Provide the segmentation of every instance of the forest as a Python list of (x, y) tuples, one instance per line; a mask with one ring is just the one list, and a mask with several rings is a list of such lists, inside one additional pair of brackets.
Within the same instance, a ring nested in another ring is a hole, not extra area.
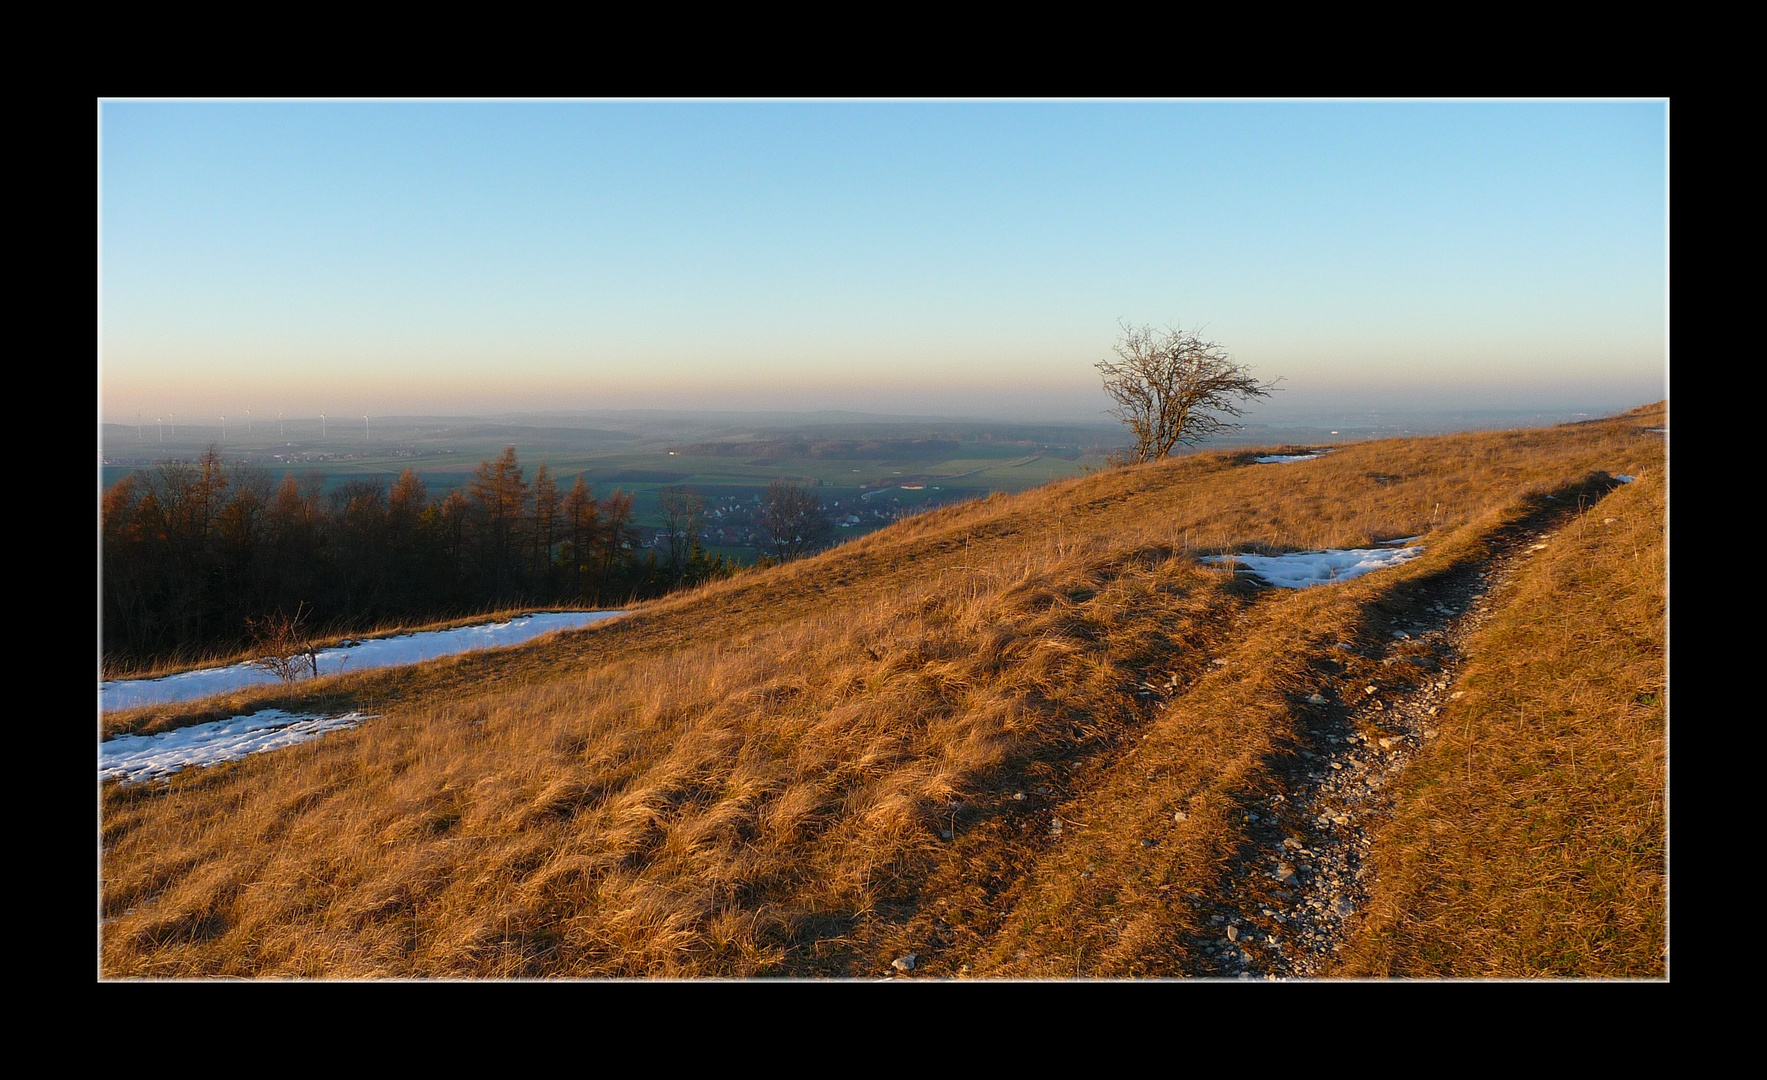
[(252, 628), (268, 618), (301, 615), (310, 626), (344, 632), (395, 622), (446, 618), (493, 609), (534, 605), (610, 606), (732, 573), (729, 562), (703, 552), (692, 529), (696, 496), (680, 492), (684, 528), (664, 538), (662, 558), (639, 547), (630, 494), (617, 490), (599, 499), (580, 475), (565, 489), (543, 464), (526, 480), (513, 446), (478, 466), (466, 488), (432, 500), (423, 481), (408, 468), (392, 485), (357, 479), (323, 494), (321, 477), (285, 474), (278, 485), (262, 467), (225, 462), (213, 445), (194, 461), (177, 461), (129, 474), (103, 494), (101, 512), (101, 641), (106, 669), (133, 668), (252, 644)]

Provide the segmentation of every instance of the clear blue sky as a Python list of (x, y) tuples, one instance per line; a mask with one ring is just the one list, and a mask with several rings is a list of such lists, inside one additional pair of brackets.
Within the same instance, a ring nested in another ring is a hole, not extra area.
[(1278, 412), (1349, 405), (1623, 407), (1666, 394), (1667, 105), (1662, 102), (227, 103), (105, 102), (100, 104), (101, 415), (120, 422), (144, 414), (382, 414), (625, 407), (806, 408), (1098, 419), (1105, 405), (1092, 364), (1106, 355), (1119, 321), (1201, 327), (1263, 378), (1285, 377)]

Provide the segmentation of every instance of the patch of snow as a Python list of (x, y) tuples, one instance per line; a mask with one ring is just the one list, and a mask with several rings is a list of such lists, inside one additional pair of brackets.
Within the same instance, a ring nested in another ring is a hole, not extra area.
[[(358, 641), (316, 653), (320, 676), (410, 664), (460, 653), (519, 644), (550, 632), (576, 628), (623, 614), (622, 610), (589, 612), (547, 612), (521, 616), (508, 621)], [(225, 667), (195, 670), (155, 679), (115, 680), (100, 682), (100, 705), (102, 712), (146, 705), (192, 701), (255, 686), (277, 684), (278, 678), (246, 662)]]
[(1626, 475), (1615, 475), (1613, 478), (1620, 483), (1630, 483), (1635, 481), (1637, 477)]
[(1256, 463), (1287, 463), (1313, 460), (1324, 455), (1329, 450), (1320, 450), (1298, 455), (1273, 455), (1254, 458)]
[(1349, 580), (1377, 570), (1399, 565), (1420, 555), (1424, 549), (1417, 546), (1403, 548), (1330, 550), (1266, 556), (1252, 554), (1207, 556), (1201, 561), (1218, 564), (1232, 560), (1237, 566), (1262, 578), (1273, 587), (1303, 588)]
[(163, 778), (190, 766), (207, 766), (240, 759), (248, 755), (306, 742), (332, 731), (349, 729), (372, 717), (356, 712), (333, 716), (305, 715), (270, 709), (243, 716), (180, 728), (150, 736), (124, 735), (99, 743), (99, 780), (116, 778), (127, 784)]
[(1384, 546), (1401, 546), (1410, 544), (1421, 539), (1421, 535), (1414, 536), (1377, 542)]
[(1646, 428), (1644, 432), (1651, 433), (1667, 434), (1667, 428)]

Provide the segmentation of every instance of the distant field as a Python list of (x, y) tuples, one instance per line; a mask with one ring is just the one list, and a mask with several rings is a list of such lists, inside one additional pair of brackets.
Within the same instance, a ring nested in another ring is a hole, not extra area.
[[(248, 437), (241, 426), (230, 426), (224, 442), (219, 426), (183, 429), (165, 442), (151, 423), (143, 433), (125, 425), (106, 425), (101, 482), (106, 489), (133, 471), (173, 459), (191, 460), (216, 441), (227, 460), (263, 468), (275, 482), (285, 474), (322, 476), (326, 493), (363, 478), (390, 484), (408, 467), (424, 480), (433, 499), (468, 485), (478, 465), (513, 444), (529, 480), (543, 463), (562, 489), (568, 489), (579, 475), (601, 495), (620, 489), (633, 494), (635, 524), (659, 526), (658, 490), (684, 484), (712, 503), (754, 500), (775, 480), (814, 484), (830, 509), (851, 510), (862, 496), (864, 510), (909, 512), (984, 497), (995, 492), (1018, 493), (1099, 465), (1121, 429), (1109, 425), (1032, 427), (997, 424), (844, 424), (775, 429), (651, 423), (634, 430), (473, 422), (388, 422), (380, 426), (329, 422), (324, 437), (311, 420), (284, 424), (284, 437), (266, 437), (276, 426), (259, 422)], [(868, 521), (836, 533), (846, 539), (885, 525), (867, 514)], [(733, 557), (752, 558), (752, 548), (714, 547)], [(813, 456), (778, 456), (800, 448)]]

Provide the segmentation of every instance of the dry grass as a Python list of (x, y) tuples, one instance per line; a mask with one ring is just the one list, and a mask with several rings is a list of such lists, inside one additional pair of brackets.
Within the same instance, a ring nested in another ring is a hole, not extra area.
[[(880, 975), (906, 951), (930, 974), (1168, 974), (1188, 970), (1189, 894), (1213, 889), (1239, 839), (1237, 810), (1293, 733), (1292, 696), (1313, 684), (1309, 656), (1328, 641), (1353, 635), (1384, 592), (1453, 561), (1479, 557), (1483, 539), (1539, 492), (1562, 489), (1598, 471), (1637, 471), (1661, 448), (1646, 414), (1572, 428), (1361, 444), (1300, 465), (1246, 466), (1244, 454), (1203, 455), (1058, 483), (1035, 492), (936, 511), (814, 558), (650, 603), (623, 620), (521, 647), (249, 694), (200, 709), (136, 710), (132, 730), (158, 730), (247, 708), (362, 709), (379, 717), (350, 732), (152, 785), (106, 788), (102, 804), (105, 975), (514, 976)], [(1265, 590), (1194, 562), (1209, 551), (1352, 546), (1428, 532), (1429, 554), (1393, 572), (1305, 594)]]
[(1660, 464), (1580, 516), (1522, 571), (1494, 620), (1477, 636), (1463, 682), (1465, 694), (1440, 717), (1442, 736), (1406, 777), (1396, 818), (1375, 845), (1378, 887), (1369, 914), (1342, 967), (1343, 974), (1418, 977), (1548, 976), (1657, 977), (1666, 976), (1666, 700), (1665, 491)]

